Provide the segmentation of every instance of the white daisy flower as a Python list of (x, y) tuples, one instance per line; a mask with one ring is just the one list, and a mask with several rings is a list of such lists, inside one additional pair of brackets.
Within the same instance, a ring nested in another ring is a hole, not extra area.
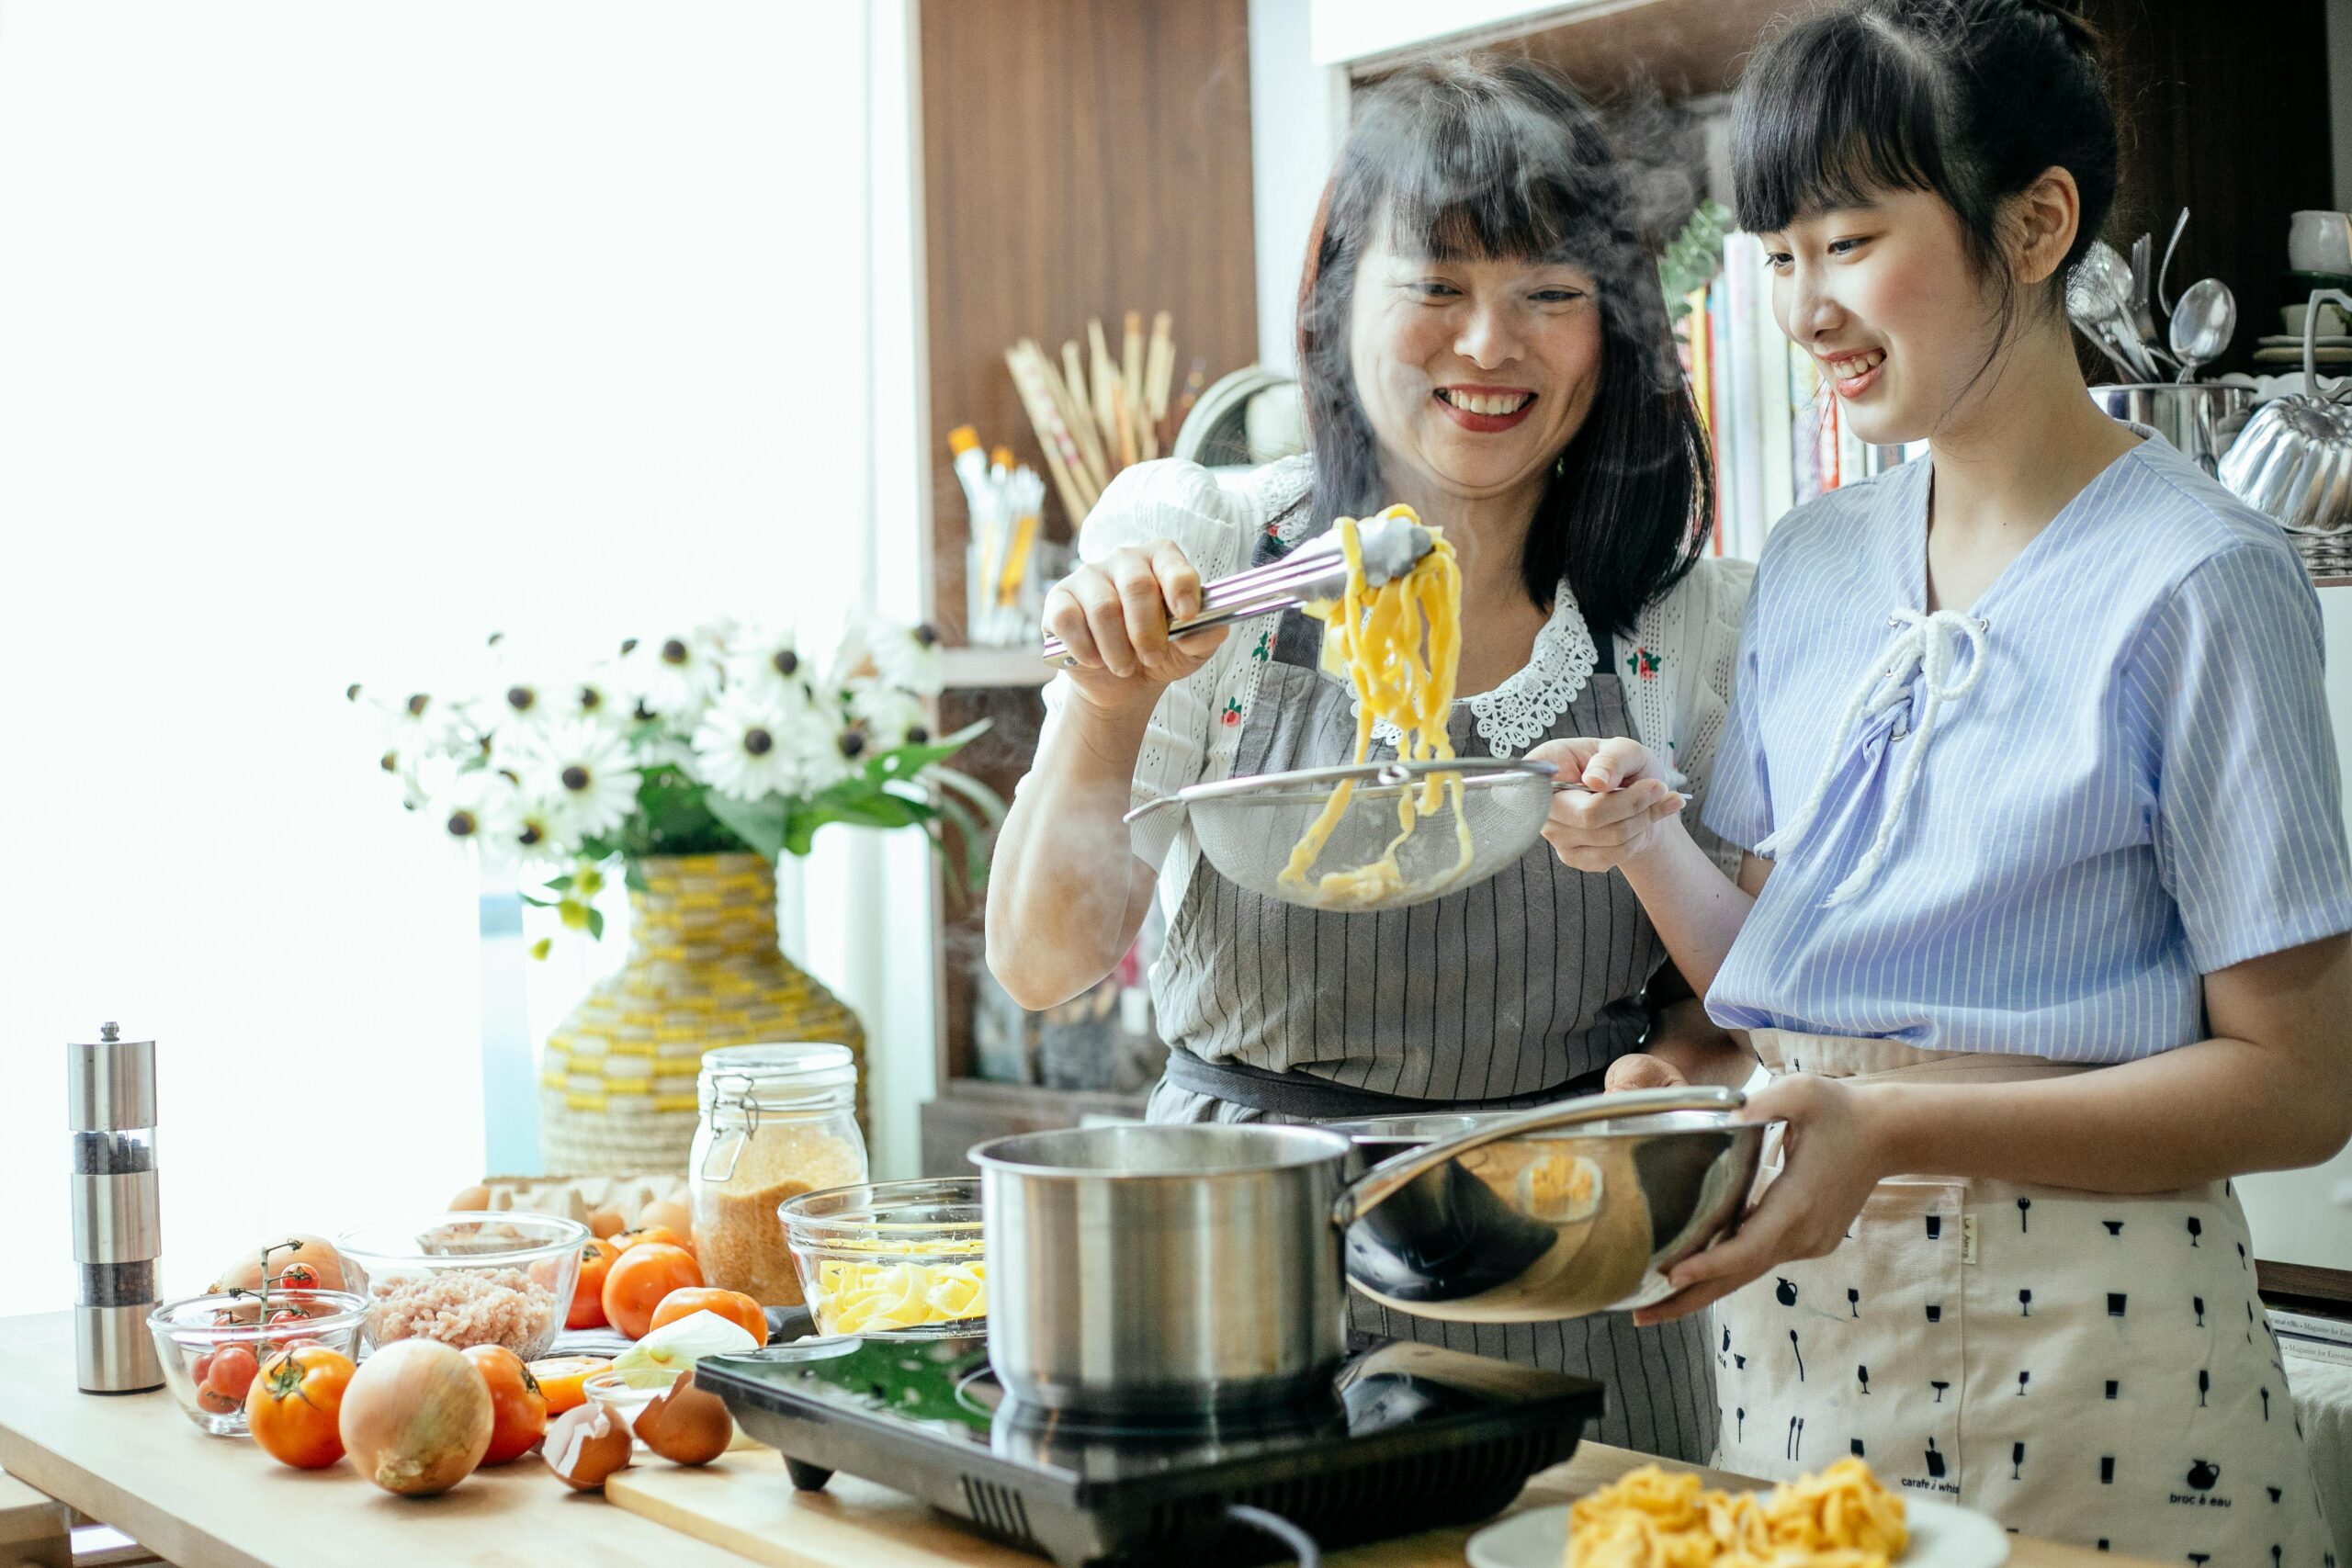
[(512, 838), (521, 800), (513, 775), (492, 767), (459, 773), (447, 787), (430, 793), (427, 809), (436, 814), (446, 833), (453, 841), (476, 849), (496, 864), (507, 840)]
[(874, 750), (890, 750), (910, 743), (922, 744), (930, 739), (927, 716), (922, 700), (910, 692), (875, 682), (858, 682), (850, 690), (849, 707), (853, 718), (864, 728), (870, 746)]
[(485, 863), (496, 868), (516, 866), (538, 870), (552, 870), (570, 865), (577, 856), (578, 841), (569, 829), (560, 803), (529, 795), (517, 789), (513, 809), (501, 833), (480, 840)]
[(718, 692), (723, 681), (722, 653), (718, 641), (705, 630), (639, 641), (627, 654), (626, 667), (638, 701), (649, 712), (678, 720), (689, 728), (698, 722), (702, 710)]
[(944, 664), (937, 631), (927, 624), (907, 625), (867, 618), (854, 623), (843, 638), (833, 679), (840, 684), (877, 678), (889, 684), (927, 695), (941, 690)]
[(552, 804), (567, 836), (587, 837), (605, 833), (624, 824), (636, 808), (640, 775), (625, 738), (610, 728), (573, 718), (552, 726), (537, 737), (523, 776), (526, 791)]
[(740, 685), (726, 690), (706, 713), (692, 742), (699, 777), (722, 794), (753, 802), (773, 795), (795, 795), (803, 788), (809, 761), (806, 717), (796, 719), (796, 709), (807, 707), (805, 694), (776, 697)]
[(789, 629), (755, 632), (744, 635), (734, 643), (726, 663), (726, 683), (729, 689), (745, 688), (778, 704), (809, 701), (811, 670), (797, 650), (796, 638)]

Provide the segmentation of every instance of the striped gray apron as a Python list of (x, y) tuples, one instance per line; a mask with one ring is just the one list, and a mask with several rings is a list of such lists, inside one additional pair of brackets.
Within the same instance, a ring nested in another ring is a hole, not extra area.
[[(1255, 1079), (1321, 1080), (1343, 1101), (1327, 1114), (1373, 1114), (1408, 1103), (1535, 1103), (1593, 1089), (1611, 1060), (1635, 1048), (1647, 1023), (1643, 990), (1663, 958), (1663, 947), (1622, 876), (1571, 871), (1543, 842), (1479, 886), (1400, 910), (1341, 915), (1307, 909), (1246, 892), (1199, 859), (1152, 976), (1159, 1024), (1170, 1044), (1211, 1065), (1238, 1065)], [(1609, 1411), (1594, 1434), (1601, 1442), (1703, 1463), (1716, 1438), (1714, 1371), (1704, 1314), (1638, 1330), (1624, 1314), (1520, 1325), (1442, 1324), (1399, 1314), (1353, 1297), (1358, 1328), (1596, 1379), (1609, 1387)], [(1349, 691), (1316, 671), (1321, 627), (1293, 612), (1283, 617), (1235, 758), (1235, 776), (1344, 762), (1352, 757), (1355, 718)], [(1185, 1089), (1172, 1075), (1155, 1089), (1147, 1115), (1155, 1122), (1310, 1120), (1264, 1108), (1286, 1104), (1279, 1084), (1234, 1083), (1226, 1098)], [(1553, 737), (1633, 735), (1620, 679), (1606, 661), (1552, 728)], [(1466, 708), (1457, 707), (1449, 728), (1458, 756), (1491, 755)]]

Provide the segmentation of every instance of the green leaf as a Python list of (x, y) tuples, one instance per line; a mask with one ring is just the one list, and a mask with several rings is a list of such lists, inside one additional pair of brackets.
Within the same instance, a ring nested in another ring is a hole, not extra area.
[(566, 891), (574, 886), (575, 878), (572, 874), (567, 874), (548, 880), (544, 886), (549, 890), (559, 892)]
[(786, 830), (792, 813), (789, 802), (773, 794), (756, 802), (748, 802), (710, 792), (705, 803), (710, 814), (756, 852), (774, 862), (783, 851)]
[(938, 784), (944, 791), (962, 795), (984, 818), (990, 833), (1001, 826), (1008, 808), (1004, 799), (990, 787), (968, 774), (944, 767), (933, 767), (924, 773), (925, 780)]
[[(938, 805), (942, 817), (955, 827), (964, 847), (964, 880), (967, 892), (978, 893), (986, 886), (989, 866), (990, 834), (972, 811), (954, 796), (943, 795)], [(948, 852), (943, 835), (933, 835), (934, 847), (944, 857)]]
[(539, 898), (526, 893), (522, 893), (518, 891), (517, 896), (522, 902), (530, 907), (543, 909), (555, 908), (558, 901)]
[(593, 940), (601, 940), (606, 920), (602, 910), (590, 907), (587, 917), (589, 932)]
[(920, 745), (902, 746), (882, 753), (868, 762), (867, 776), (877, 784), (887, 779), (907, 779), (956, 753), (991, 727), (992, 721), (984, 717), (944, 738)]

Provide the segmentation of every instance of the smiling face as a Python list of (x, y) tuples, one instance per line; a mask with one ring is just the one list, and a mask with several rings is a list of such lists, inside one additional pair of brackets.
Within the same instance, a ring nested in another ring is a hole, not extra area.
[(1981, 373), (2000, 333), (2001, 309), (1996, 295), (1970, 261), (1960, 220), (1941, 198), (1925, 191), (1882, 192), (1866, 204), (1800, 216), (1785, 229), (1761, 236), (1770, 270), (1773, 313), (1785, 334), (1815, 359), (1826, 384), (1840, 400), (1840, 418), (1866, 443), (1891, 445), (1926, 438), (1966, 415), (1973, 400), (1987, 396), (1997, 376)]
[(1547, 470), (1588, 417), (1600, 381), (1603, 352), (1601, 311), (1592, 274), (1576, 265), (1518, 257), (1440, 259), (1397, 253), (1385, 237), (1373, 239), (1360, 263), (1348, 334), (1354, 388), (1387, 471), (1403, 471), (1443, 493), (1478, 500), (1543, 487)]

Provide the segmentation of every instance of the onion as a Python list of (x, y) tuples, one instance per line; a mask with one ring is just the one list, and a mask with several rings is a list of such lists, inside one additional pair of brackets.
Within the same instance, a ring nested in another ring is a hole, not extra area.
[(430, 1340), (411, 1337), (380, 1348), (357, 1370), (345, 1393), (340, 1413), (340, 1436), (356, 1471), (385, 1490), (403, 1495), (431, 1495), (449, 1489), (475, 1470), (487, 1450), (493, 1431), (493, 1405), (484, 1378), (459, 1351)]

